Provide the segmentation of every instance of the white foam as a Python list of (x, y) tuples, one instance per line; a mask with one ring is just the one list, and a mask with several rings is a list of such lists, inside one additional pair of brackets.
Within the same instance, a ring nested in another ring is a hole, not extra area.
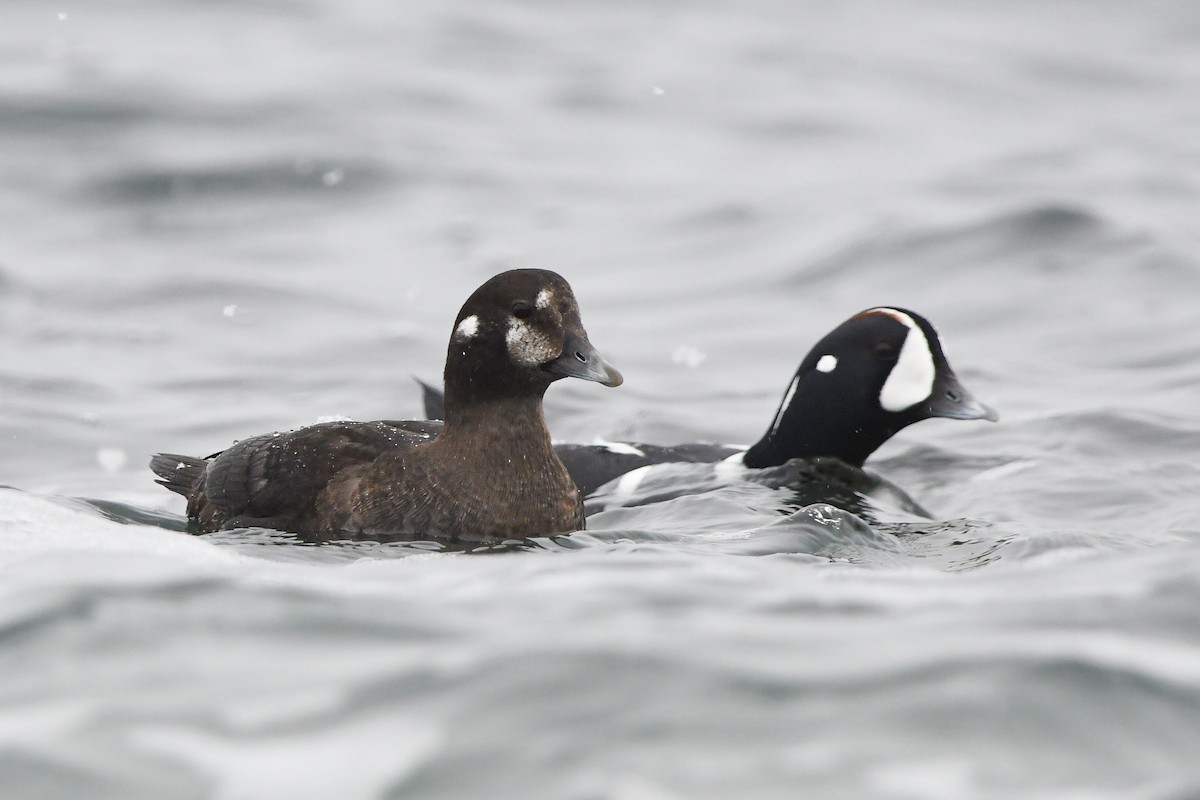
[(135, 556), (198, 564), (237, 560), (241, 557), (229, 550), (220, 550), (198, 537), (152, 527), (122, 524), (100, 516), (92, 509), (76, 501), (51, 499), (13, 489), (2, 489), (0, 493), (0, 568), (42, 557), (61, 558), (76, 552), (88, 555), (109, 554), (122, 559)]
[[(0, 612), (0, 621), (19, 615), (28, 603), (36, 606), (45, 599), (30, 587), (70, 585), (112, 584), (120, 587), (154, 585), (217, 575), (254, 585), (295, 586), (342, 595), (392, 593), (403, 583), (396, 578), (396, 570), (404, 571), (425, 557), (420, 555), (374, 562), (369, 558), (331, 565), (274, 560), (241, 552), (207, 537), (138, 524), (124, 524), (108, 519), (84, 501), (45, 497), (14, 489), (0, 488), (0, 572), (8, 571)], [(180, 499), (156, 489), (150, 494), (173, 506)], [(444, 560), (442, 553), (430, 555)]]
[[(215, 783), (211, 796), (220, 800), (237, 800), (254, 797), (286, 797), (298, 800), (323, 800), (334, 797), (358, 798), (381, 797), (412, 774), (439, 749), (444, 737), (437, 727), (388, 713), (335, 725), (323, 724), (249, 736), (231, 736), (218, 731), (165, 724), (149, 724), (135, 727), (128, 736), (134, 745), (145, 751), (160, 754), (192, 766)], [(353, 763), (354, 769), (330, 769), (330, 765)]]
[(931, 800), (952, 800), (977, 794), (979, 790), (979, 767), (965, 758), (949, 756), (937, 758), (886, 762), (872, 766), (866, 773), (867, 784), (881, 795), (891, 797), (919, 797)]

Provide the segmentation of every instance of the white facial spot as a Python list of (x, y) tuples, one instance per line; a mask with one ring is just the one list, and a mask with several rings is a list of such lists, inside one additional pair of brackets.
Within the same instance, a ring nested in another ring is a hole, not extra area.
[(477, 335), (479, 323), (478, 317), (474, 314), (463, 319), (456, 328), (455, 335), (460, 338), (470, 339)]
[(838, 361), (836, 357), (830, 354), (826, 354), (819, 359), (816, 365), (817, 372), (828, 373), (833, 371), (837, 367)]
[(891, 412), (900, 412), (926, 399), (932, 394), (936, 371), (929, 344), (924, 333), (909, 316), (893, 309), (877, 309), (905, 325), (908, 330), (898, 358), (889, 375), (880, 393), (879, 399), (882, 409)]
[(538, 294), (536, 298), (535, 304), (538, 309), (546, 309), (551, 303), (554, 295), (547, 289), (542, 289)]

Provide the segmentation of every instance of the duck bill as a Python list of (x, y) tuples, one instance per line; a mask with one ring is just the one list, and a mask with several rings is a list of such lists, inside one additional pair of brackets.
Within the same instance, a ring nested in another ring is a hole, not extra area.
[(998, 422), (999, 416), (996, 410), (978, 400), (964, 387), (953, 373), (947, 371), (938, 382), (927, 404), (927, 411), (931, 417), (940, 417), (959, 420), (975, 420), (980, 419)]
[(585, 336), (567, 333), (562, 354), (556, 359), (543, 365), (543, 369), (558, 377), (572, 377), (597, 382), (610, 387), (615, 387), (623, 384), (623, 378), (619, 371), (607, 363)]

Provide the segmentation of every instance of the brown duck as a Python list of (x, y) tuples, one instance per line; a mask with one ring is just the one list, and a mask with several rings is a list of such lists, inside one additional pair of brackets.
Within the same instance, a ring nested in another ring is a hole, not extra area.
[(588, 340), (572, 289), (562, 277), (550, 271), (526, 269), (500, 273), (475, 290), (456, 317), (445, 365), (445, 423), (419, 421), (333, 422), (249, 438), (205, 459), (161, 453), (150, 461), (159, 483), (188, 498), (187, 514), (200, 532), (247, 527), (263, 527), (305, 534), (355, 534), (376, 537), (423, 538), (470, 543), (570, 532), (585, 527), (580, 493), (553, 449), (541, 407), (544, 392), (557, 378), (575, 377), (617, 387), (623, 381), (619, 373), (604, 361)]

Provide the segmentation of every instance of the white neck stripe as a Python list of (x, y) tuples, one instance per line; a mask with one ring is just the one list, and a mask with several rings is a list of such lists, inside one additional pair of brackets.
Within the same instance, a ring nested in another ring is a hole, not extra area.
[(783, 417), (794, 395), (797, 390), (800, 379), (800, 375), (797, 374), (793, 379), (780, 405), (775, 418), (772, 423), (771, 432), (773, 434), (777, 432)]

